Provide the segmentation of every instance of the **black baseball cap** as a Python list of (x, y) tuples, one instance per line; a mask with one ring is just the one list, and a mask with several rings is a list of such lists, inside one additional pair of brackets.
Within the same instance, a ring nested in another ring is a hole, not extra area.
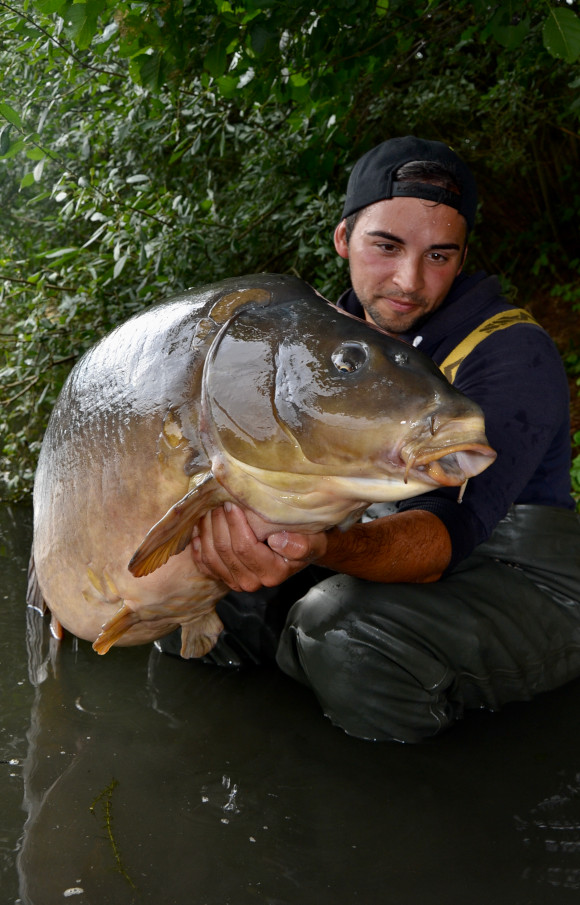
[[(425, 140), (410, 136), (388, 139), (363, 155), (355, 164), (349, 178), (342, 219), (377, 201), (397, 197), (414, 197), (445, 204), (457, 210), (467, 220), (468, 232), (473, 228), (477, 206), (477, 189), (474, 177), (469, 168), (454, 151), (442, 142)], [(399, 182), (394, 177), (401, 166), (412, 161), (426, 161), (440, 163), (452, 172), (460, 190), (460, 194), (432, 184), (419, 182)]]

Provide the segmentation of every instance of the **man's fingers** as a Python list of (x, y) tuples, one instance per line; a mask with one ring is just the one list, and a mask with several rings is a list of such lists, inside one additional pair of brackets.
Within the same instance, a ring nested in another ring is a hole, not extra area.
[(320, 533), (312, 535), (304, 535), (285, 531), (270, 535), (267, 542), (269, 547), (289, 562), (300, 563), (304, 566), (322, 556), (326, 549), (326, 537), (324, 533)]
[(206, 514), (199, 522), (193, 536), (191, 548), (194, 561), (202, 573), (222, 581), (234, 590), (253, 592), (264, 586), (275, 587), (324, 554), (327, 543), (325, 534), (304, 535), (285, 531), (274, 533), (264, 542), (258, 539), (243, 510), (235, 504), (228, 503)]
[(192, 538), (192, 555), (199, 569), (205, 574), (225, 582), (228, 586), (235, 590), (244, 590), (243, 586), (239, 580), (240, 565), (237, 557), (232, 550), (229, 529), (223, 509), (219, 508), (208, 513), (199, 521), (197, 528), (197, 535)]
[(257, 539), (242, 510), (232, 505), (217, 509), (205, 515), (198, 525), (198, 531), (192, 542), (192, 555), (199, 569), (205, 574), (223, 581), (234, 590), (255, 591), (264, 586), (276, 586), (300, 569), (303, 564), (288, 565), (283, 558)]

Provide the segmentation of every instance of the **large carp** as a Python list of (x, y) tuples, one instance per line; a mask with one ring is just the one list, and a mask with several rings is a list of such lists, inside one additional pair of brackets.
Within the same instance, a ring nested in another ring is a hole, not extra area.
[(223, 626), (214, 610), (226, 587), (200, 574), (187, 547), (196, 522), (209, 510), (231, 499), (244, 507), (261, 540), (276, 530), (289, 529), (310, 533), (353, 522), (369, 503), (406, 498), (441, 485), (460, 485), (493, 462), (480, 409), (448, 384), (435, 365), (418, 351), (334, 307), (298, 278), (272, 274), (231, 279), (183, 293), (130, 319), (98, 343), (75, 365), (56, 403), (43, 442), (34, 486), (34, 533), (28, 603), (48, 606), (57, 638), (65, 627), (104, 654), (112, 645), (147, 643), (182, 626), (182, 657), (201, 656), (212, 648)]

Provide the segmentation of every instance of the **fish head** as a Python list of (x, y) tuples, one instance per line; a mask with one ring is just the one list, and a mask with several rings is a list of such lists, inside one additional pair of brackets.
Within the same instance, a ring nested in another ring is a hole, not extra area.
[(299, 280), (299, 293), (269, 305), (241, 311), (224, 327), (207, 358), (203, 381), (202, 435), (209, 456), (244, 470), (278, 475), (295, 475), (341, 478), (348, 493), (367, 502), (401, 499), (441, 486), (459, 486), (488, 467), (496, 458), (486, 439), (482, 409), (451, 386), (431, 360), (411, 346), (327, 302)]

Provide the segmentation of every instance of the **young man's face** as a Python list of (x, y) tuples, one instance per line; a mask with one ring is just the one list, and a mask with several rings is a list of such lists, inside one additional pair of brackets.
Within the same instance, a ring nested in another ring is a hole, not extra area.
[(344, 220), (337, 227), (334, 238), (336, 249), (340, 256), (349, 260), (352, 285), (365, 311), (366, 319), (392, 333), (408, 332), (426, 316), (438, 308), (447, 294), (464, 261), (466, 240), (466, 223), (462, 215), (449, 206), (410, 197), (397, 197), (374, 203), (361, 211), (348, 243), (346, 239), (346, 224)]

